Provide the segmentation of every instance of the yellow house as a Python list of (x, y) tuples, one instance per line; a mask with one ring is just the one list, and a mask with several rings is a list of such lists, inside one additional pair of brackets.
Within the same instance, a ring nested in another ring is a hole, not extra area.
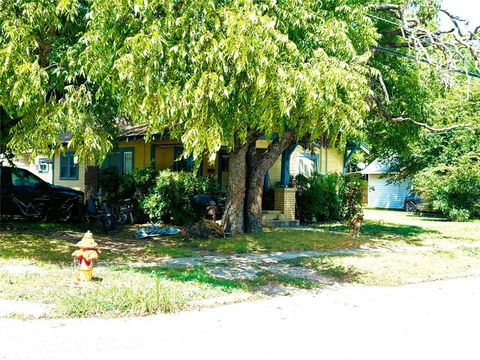
[[(290, 177), (300, 174), (310, 174), (316, 171), (323, 174), (330, 173), (344, 173), (344, 152), (336, 148), (317, 148), (313, 151), (304, 149), (301, 145), (293, 145), (283, 153), (265, 175), (265, 189), (275, 189), (275, 209), (269, 217), (274, 220), (293, 220), (295, 216), (295, 189), (288, 189)], [(144, 168), (152, 164), (159, 170), (169, 169), (184, 170), (193, 170), (193, 163), (192, 159), (180, 159), (183, 151), (182, 142), (155, 135), (151, 141), (145, 141), (146, 125), (125, 127), (122, 135), (118, 139), (118, 147), (108, 155), (102, 166), (103, 168), (115, 166), (120, 174), (129, 173), (135, 169)], [(76, 161), (74, 151), (56, 151), (52, 162), (53, 172), (53, 183), (81, 190), (85, 189), (85, 163)], [(226, 150), (220, 150), (214, 163), (210, 163), (204, 159), (199, 167), (199, 174), (203, 176), (211, 176), (216, 179), (221, 189), (226, 191), (229, 178), (228, 154)], [(257, 140), (257, 149), (268, 148), (269, 140)]]

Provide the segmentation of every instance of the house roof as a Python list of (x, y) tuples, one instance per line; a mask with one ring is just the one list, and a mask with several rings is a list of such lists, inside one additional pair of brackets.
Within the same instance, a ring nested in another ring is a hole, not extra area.
[[(148, 124), (132, 125), (127, 125), (121, 124), (119, 126), (120, 130), (117, 139), (120, 141), (130, 141), (142, 139), (146, 136)], [(63, 144), (66, 143), (72, 139), (72, 132), (69, 131), (64, 133), (59, 136)], [(157, 140), (161, 138), (166, 140), (168, 137), (168, 130), (165, 130), (165, 135), (161, 136), (158, 134), (153, 134), (152, 137), (153, 139)]]
[(376, 159), (370, 163), (366, 168), (361, 171), (361, 174), (365, 175), (374, 174), (381, 174), (394, 172), (392, 169), (391, 159)]
[(126, 141), (131, 140), (136, 140), (144, 138), (147, 132), (147, 129), (148, 125), (146, 124), (141, 124), (139, 125), (121, 125), (120, 128), (120, 132), (117, 138), (118, 140), (122, 140)]

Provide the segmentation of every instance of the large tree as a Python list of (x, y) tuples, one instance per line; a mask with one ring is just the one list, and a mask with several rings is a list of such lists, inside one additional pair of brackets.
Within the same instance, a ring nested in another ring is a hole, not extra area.
[[(433, 127), (433, 119), (423, 117), (442, 85), (441, 67), (457, 67), (458, 59), (475, 58), (475, 52), (465, 53), (473, 46), (464, 39), (472, 34), (445, 34), (436, 30), (438, 4), (434, 1), (400, 1), (396, 4), (381, 5), (368, 0), (292, 1), (175, 0), (131, 1), (112, 0), (28, 1), (0, 0), (0, 84), (0, 104), (12, 118), (19, 119), (12, 132), (11, 147), (17, 151), (34, 149), (41, 151), (59, 143), (58, 135), (66, 130), (72, 133), (71, 146), (77, 147), (79, 156), (94, 161), (101, 159), (112, 146), (117, 115), (133, 123), (149, 123), (149, 133), (161, 132), (168, 128), (171, 136), (182, 140), (186, 152), (198, 160), (206, 154), (212, 160), (222, 145), (229, 149), (231, 172), (225, 226), (232, 233), (261, 230), (261, 202), (263, 175), (285, 148), (299, 140), (311, 142), (321, 139), (326, 142), (369, 134), (382, 134), (390, 144), (400, 134), (406, 139), (415, 139), (419, 127)], [(265, 152), (255, 149), (255, 142), (261, 135), (273, 140)], [(384, 51), (385, 47), (399, 49), (418, 57), (414, 61)], [(442, 54), (461, 54), (434, 68), (430, 66), (440, 62)], [(453, 37), (454, 46), (446, 46), (446, 36)], [(418, 65), (427, 56), (426, 65)]]
[[(205, 153), (214, 157), (222, 145), (230, 151), (230, 169), (229, 196), (224, 220), (226, 230), (234, 233), (261, 230), (261, 199), (264, 174), (287, 146), (301, 138), (314, 139), (321, 136), (335, 139), (355, 131), (369, 110), (367, 99), (370, 94), (368, 79), (370, 70), (366, 65), (377, 34), (361, 6), (348, 6), (346, 2), (335, 4), (312, 1), (293, 2), (213, 1), (176, 2), (171, 7), (159, 6), (161, 15), (152, 20), (149, 10), (140, 6), (138, 10), (139, 18), (146, 17), (145, 24), (121, 51), (115, 65), (120, 79), (118, 90), (123, 100), (122, 109), (136, 122), (148, 122), (153, 130), (168, 128), (173, 136), (181, 137), (187, 152), (191, 152), (197, 160)], [(261, 136), (275, 138), (266, 151), (258, 154), (254, 143)]]

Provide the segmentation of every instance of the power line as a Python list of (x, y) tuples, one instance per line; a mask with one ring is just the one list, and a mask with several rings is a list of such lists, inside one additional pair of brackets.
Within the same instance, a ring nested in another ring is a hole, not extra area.
[(424, 58), (418, 58), (412, 55), (388, 48), (381, 47), (377, 46), (370, 46), (371, 49), (383, 52), (392, 54), (396, 56), (403, 57), (431, 65), (441, 67), (446, 69), (450, 71), (466, 75), (472, 77), (476, 78), (480, 78), (480, 74), (472, 72), (466, 70), (456, 69), (449, 68), (448, 66), (436, 63), (433, 63)]
[(374, 15), (370, 14), (366, 14), (366, 16), (382, 21), (395, 25), (400, 26), (402, 26), (402, 24), (401, 22), (397, 22), (390, 20)]

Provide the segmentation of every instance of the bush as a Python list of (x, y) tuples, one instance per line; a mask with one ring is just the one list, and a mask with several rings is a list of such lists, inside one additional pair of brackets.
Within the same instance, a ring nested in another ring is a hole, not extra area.
[(298, 175), (296, 179), (297, 190), (296, 197), (299, 216), (302, 222), (309, 223), (319, 221), (340, 220), (340, 212), (341, 200), (339, 194), (339, 189), (341, 176), (336, 174), (322, 175), (315, 173), (310, 176)]
[(357, 216), (363, 217), (363, 209), (362, 205), (363, 201), (363, 184), (366, 182), (358, 175), (347, 175), (342, 178), (342, 182), (340, 188), (341, 207), (340, 216), (341, 220), (350, 220)]
[(452, 221), (460, 222), (464, 222), (469, 220), (471, 215), (469, 211), (465, 209), (456, 209), (454, 208), (449, 211), (448, 216)]
[(141, 202), (152, 190), (154, 186), (156, 176), (159, 172), (152, 166), (149, 167), (140, 169), (136, 169), (131, 173), (126, 174), (122, 176), (118, 175), (118, 171), (114, 166), (103, 170), (99, 174), (99, 186), (101, 187), (104, 198), (113, 205), (117, 204), (120, 199), (132, 199), (133, 209), (133, 213), (136, 219), (141, 221), (147, 218), (141, 206)]
[(150, 194), (146, 196), (142, 202), (142, 206), (145, 212), (152, 221), (162, 221), (170, 224), (183, 225), (191, 223), (200, 218), (202, 215), (196, 212), (192, 204), (192, 200), (195, 195), (204, 194), (212, 194), (216, 192), (216, 183), (211, 178), (203, 177), (198, 177), (192, 173), (186, 172), (173, 172), (169, 170), (161, 171), (155, 181), (155, 184)]
[(108, 167), (110, 168), (103, 169), (99, 172), (98, 181), (98, 185), (102, 192), (102, 196), (109, 202), (114, 203), (118, 201), (120, 196), (119, 191), (120, 186), (122, 179), (118, 174), (117, 168), (113, 167)]
[(119, 189), (119, 193), (122, 198), (131, 198), (133, 203), (133, 213), (136, 219), (144, 221), (148, 218), (142, 206), (142, 202), (152, 191), (155, 184), (155, 179), (159, 173), (152, 164), (150, 167), (134, 170), (132, 173), (126, 174), (122, 177)]
[(323, 175), (316, 173), (308, 177), (301, 175), (297, 176), (296, 180), (297, 188), (297, 204), (299, 216), (302, 222), (307, 223), (318, 221), (329, 221), (348, 220), (352, 218), (356, 215), (362, 215), (362, 188), (364, 181), (358, 176), (333, 174)]
[(415, 191), (419, 194), (432, 210), (440, 212), (453, 221), (465, 221), (471, 218), (480, 218), (480, 162), (465, 159), (464, 161), (460, 161), (458, 165), (452, 166), (441, 165), (426, 169), (416, 175), (413, 182)]

